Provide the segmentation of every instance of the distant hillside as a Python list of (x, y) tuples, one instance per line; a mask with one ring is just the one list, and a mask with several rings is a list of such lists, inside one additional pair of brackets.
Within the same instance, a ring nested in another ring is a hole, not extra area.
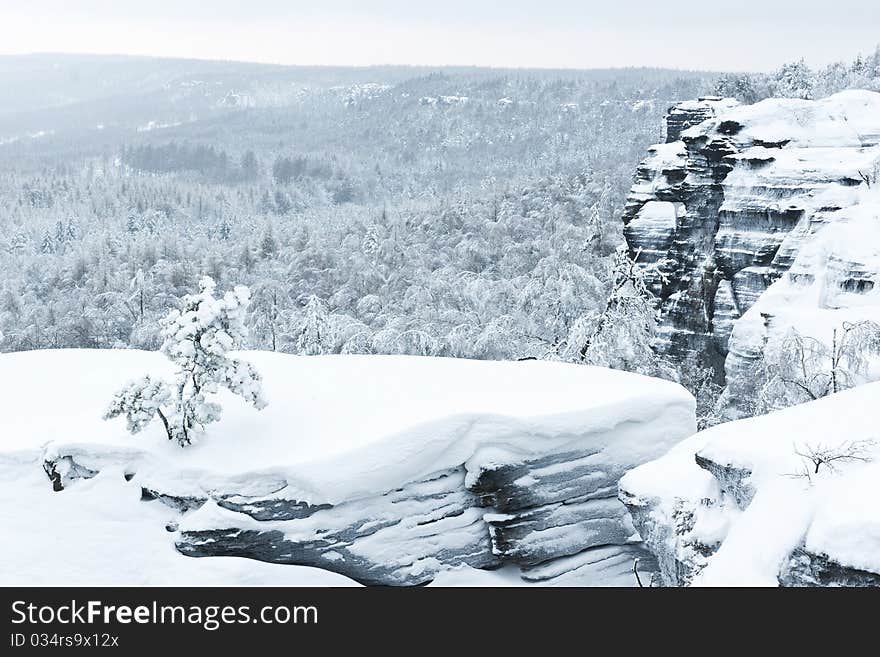
[[(385, 115), (391, 97), (394, 111), (418, 106), (421, 98), (467, 97), (479, 105), (507, 100), (537, 104), (558, 99), (556, 105), (583, 100), (586, 95), (603, 101), (609, 93), (624, 100), (650, 100), (658, 97), (661, 103), (706, 86), (708, 74), (650, 69), (571, 71), (404, 67), (301, 67), (243, 63), (116, 56), (42, 55), (0, 57), (0, 146), (15, 146), (0, 149), (0, 160), (13, 155), (19, 168), (32, 156), (62, 157), (108, 153), (135, 139), (156, 141), (165, 138), (214, 140), (218, 135), (217, 120), (233, 133), (248, 133), (253, 127), (266, 134), (264, 142), (277, 143), (277, 134), (328, 122), (339, 126), (340, 113), (353, 106)], [(363, 104), (381, 95), (383, 102), (364, 109)], [(237, 115), (238, 126), (225, 126), (231, 114)], [(260, 110), (256, 118), (244, 110)], [(664, 84), (671, 90), (663, 94)]]

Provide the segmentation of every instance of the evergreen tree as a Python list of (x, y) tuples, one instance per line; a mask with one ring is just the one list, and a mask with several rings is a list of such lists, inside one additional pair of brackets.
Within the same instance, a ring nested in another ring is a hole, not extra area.
[(251, 364), (228, 356), (227, 352), (246, 343), (247, 331), (244, 323), (245, 313), (249, 300), (249, 290), (240, 285), (219, 299), (214, 297), (215, 285), (212, 279), (204, 276), (199, 283), (200, 293), (184, 296), (181, 310), (173, 310), (162, 322), (163, 344), (161, 350), (177, 367), (173, 383), (146, 376), (131, 382), (116, 394), (104, 416), (106, 420), (124, 415), (131, 433), (140, 433), (157, 415), (162, 422), (168, 439), (177, 441), (181, 446), (190, 444), (203, 426), (220, 420), (221, 406), (207, 398), (222, 386), (259, 409), (265, 408), (260, 375)]
[(306, 307), (304, 321), (301, 328), (297, 344), (298, 353), (305, 355), (319, 355), (327, 352), (331, 340), (330, 333), (330, 325), (326, 306), (322, 300), (313, 294), (309, 299)]

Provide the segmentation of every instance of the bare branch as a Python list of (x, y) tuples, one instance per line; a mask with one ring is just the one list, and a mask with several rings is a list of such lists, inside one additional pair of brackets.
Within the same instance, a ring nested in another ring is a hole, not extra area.
[(847, 441), (835, 446), (826, 446), (821, 444), (813, 445), (806, 445), (801, 449), (795, 448), (795, 453), (806, 461), (812, 464), (812, 471), (797, 473), (793, 476), (806, 476), (810, 479), (812, 474), (818, 474), (823, 464), (829, 472), (838, 472), (836, 464), (842, 462), (870, 462), (872, 458), (872, 448), (876, 445), (876, 441), (871, 439), (857, 440)]

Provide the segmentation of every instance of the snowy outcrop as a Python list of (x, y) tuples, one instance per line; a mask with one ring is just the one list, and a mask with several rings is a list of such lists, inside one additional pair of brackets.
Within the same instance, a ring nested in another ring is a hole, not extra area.
[[(662, 314), (657, 350), (681, 358), (695, 351), (705, 356), (721, 376), (728, 351), (738, 354), (726, 371), (734, 380), (743, 371), (744, 361), (754, 360), (761, 347), (752, 340), (733, 337), (741, 320), (762, 298), (768, 288), (793, 266), (803, 248), (814, 236), (851, 216), (852, 208), (863, 201), (869, 183), (878, 179), (880, 163), (880, 94), (864, 91), (847, 91), (822, 100), (771, 99), (744, 107), (728, 99), (707, 98), (671, 107), (667, 121), (667, 143), (652, 146), (646, 159), (639, 165), (624, 215), (625, 235), (632, 255), (639, 253), (639, 262), (659, 265), (653, 283)], [(834, 263), (840, 288), (858, 294), (873, 286), (873, 277), (880, 272), (868, 263), (839, 252)], [(800, 272), (820, 279), (828, 262), (812, 259), (813, 271)], [(761, 312), (774, 315), (779, 308), (764, 308)]]
[(0, 451), (0, 525), (5, 539), (0, 544), (0, 586), (82, 586), (355, 586), (356, 582), (336, 573), (303, 566), (285, 566), (233, 558), (191, 559), (175, 551), (170, 522), (177, 515), (162, 504), (143, 504), (141, 488), (135, 480), (127, 481), (122, 470), (110, 466), (60, 493), (53, 490), (41, 468), (42, 450), (37, 448), (15, 452)]
[(463, 564), (476, 568), (492, 568), (501, 564), (494, 552), (478, 498), (468, 492), (464, 484), (464, 468), (457, 468), (376, 496), (352, 500), (333, 505), (309, 505), (275, 496), (253, 497), (218, 493), (197, 510), (181, 521), (177, 549), (189, 556), (238, 556), (274, 563), (315, 566), (340, 573), (366, 584), (416, 584), (430, 581), (439, 569)]
[[(0, 395), (14, 411), (3, 418), (3, 452), (38, 449), (51, 485), (62, 496), (109, 471), (119, 473), (152, 508), (165, 507), (178, 551), (194, 557), (247, 557), (266, 562), (320, 567), (368, 584), (421, 585), (449, 568), (487, 569), (512, 564), (527, 581), (551, 584), (634, 584), (633, 562), (639, 558), (639, 571), (649, 580), (655, 563), (640, 545), (627, 510), (616, 498), (618, 479), (633, 466), (657, 457), (694, 430), (694, 399), (676, 384), (611, 370), (546, 362), (490, 362), (393, 356), (294, 356), (257, 352), (239, 354), (262, 374), (269, 407), (257, 413), (229, 395), (221, 396), (224, 418), (198, 443), (183, 449), (164, 438), (160, 425), (132, 438), (120, 423), (99, 419), (112, 394), (129, 376), (166, 374), (167, 364), (158, 353), (75, 350), (0, 355)], [(38, 399), (51, 400), (54, 412), (36, 424), (29, 410)]]
[(663, 585), (754, 586), (875, 586), (880, 585), (880, 512), (876, 503), (880, 490), (880, 445), (874, 401), (880, 392), (880, 384), (874, 383), (763, 416), (723, 424), (690, 437), (661, 458), (632, 470), (620, 480), (620, 498), (631, 512), (635, 526), (659, 563), (660, 581)]

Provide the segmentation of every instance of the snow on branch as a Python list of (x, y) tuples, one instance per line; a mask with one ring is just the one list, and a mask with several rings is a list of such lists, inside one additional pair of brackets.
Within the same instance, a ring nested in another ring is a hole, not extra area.
[(239, 396), (259, 410), (265, 407), (260, 375), (251, 364), (228, 356), (228, 352), (246, 344), (247, 330), (244, 321), (249, 299), (249, 289), (239, 285), (219, 299), (214, 297), (215, 283), (210, 277), (203, 277), (199, 283), (200, 293), (184, 296), (181, 310), (173, 309), (162, 322), (162, 335), (164, 339), (161, 350), (177, 367), (173, 382), (147, 376), (130, 382), (116, 394), (104, 415), (105, 420), (125, 415), (128, 430), (133, 434), (140, 432), (156, 417), (160, 419), (169, 440), (176, 440), (181, 446), (190, 444), (197, 430), (220, 419), (221, 406), (207, 398), (222, 387)]

